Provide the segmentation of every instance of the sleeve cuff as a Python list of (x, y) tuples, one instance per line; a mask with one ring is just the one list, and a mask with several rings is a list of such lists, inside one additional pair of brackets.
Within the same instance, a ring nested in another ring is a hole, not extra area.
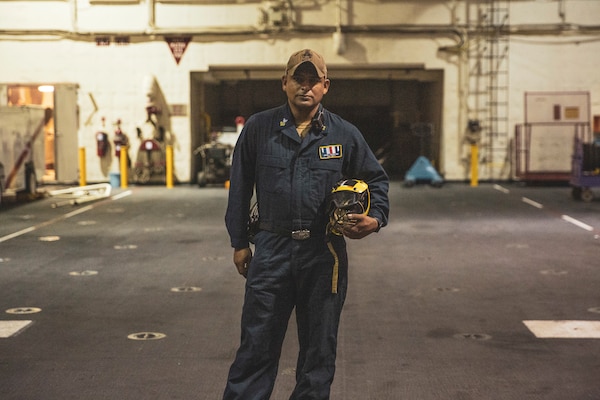
[(376, 228), (375, 232), (379, 232), (382, 227), (382, 222), (380, 218), (378, 217), (372, 217), (377, 221), (378, 225), (377, 230)]

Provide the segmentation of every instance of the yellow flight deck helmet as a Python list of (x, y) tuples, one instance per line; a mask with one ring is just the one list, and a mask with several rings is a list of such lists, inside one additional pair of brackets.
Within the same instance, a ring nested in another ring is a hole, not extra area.
[(348, 219), (347, 214), (368, 214), (370, 207), (370, 194), (368, 184), (362, 180), (354, 179), (345, 179), (338, 182), (332, 190), (329, 197), (330, 210), (329, 213), (330, 216), (329, 229), (335, 235), (341, 236), (343, 226), (347, 224), (352, 224), (355, 222)]

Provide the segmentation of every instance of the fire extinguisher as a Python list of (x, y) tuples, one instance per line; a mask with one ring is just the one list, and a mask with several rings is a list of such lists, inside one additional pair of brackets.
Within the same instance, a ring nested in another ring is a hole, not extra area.
[(99, 157), (103, 157), (108, 153), (109, 147), (108, 136), (106, 133), (102, 132), (97, 132), (96, 134), (97, 156)]

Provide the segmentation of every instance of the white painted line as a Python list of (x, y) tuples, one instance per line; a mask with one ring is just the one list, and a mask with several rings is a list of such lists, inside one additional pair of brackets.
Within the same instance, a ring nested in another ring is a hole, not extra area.
[(590, 339), (600, 339), (600, 321), (587, 321), (565, 320), (549, 320), (545, 321), (541, 320), (527, 320), (523, 322), (532, 333), (538, 338)]
[(13, 233), (0, 238), (0, 243), (14, 238), (25, 234), (30, 232), (36, 229), (36, 227), (29, 227), (17, 232), (15, 232)]
[(506, 194), (510, 193), (510, 190), (501, 186), (497, 184), (495, 184), (494, 183), (493, 188), (501, 192)]
[(29, 320), (19, 320), (17, 321), (0, 321), (0, 338), (8, 338), (14, 336), (22, 331), (28, 327), (33, 321)]
[(65, 220), (66, 219), (88, 211), (92, 209), (93, 207), (92, 205), (88, 205), (88, 206), (78, 209), (64, 215)]
[[(64, 220), (83, 213), (93, 209), (96, 205), (90, 205), (78, 209), (37, 225), (29, 227), (13, 233), (0, 237), (0, 243), (10, 240), (23, 235), (27, 233), (31, 232), (39, 228), (47, 226), (61, 220)], [(115, 200), (128, 196), (132, 194), (131, 189), (118, 195), (113, 196), (112, 199)]]
[(572, 224), (588, 231), (593, 231), (594, 229), (593, 227), (582, 222), (567, 215), (562, 215), (562, 219)]
[(112, 197), (112, 200), (117, 200), (128, 196), (132, 194), (132, 191), (130, 190), (123, 192)]
[(530, 205), (539, 209), (542, 209), (543, 207), (543, 205), (533, 200), (529, 199), (525, 197), (522, 197), (522, 201), (525, 203)]

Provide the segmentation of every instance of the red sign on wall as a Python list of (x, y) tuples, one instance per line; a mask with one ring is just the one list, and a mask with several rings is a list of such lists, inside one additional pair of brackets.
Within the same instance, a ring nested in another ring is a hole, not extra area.
[(169, 37), (165, 38), (166, 41), (174, 57), (177, 64), (178, 65), (188, 45), (191, 40), (191, 37)]

